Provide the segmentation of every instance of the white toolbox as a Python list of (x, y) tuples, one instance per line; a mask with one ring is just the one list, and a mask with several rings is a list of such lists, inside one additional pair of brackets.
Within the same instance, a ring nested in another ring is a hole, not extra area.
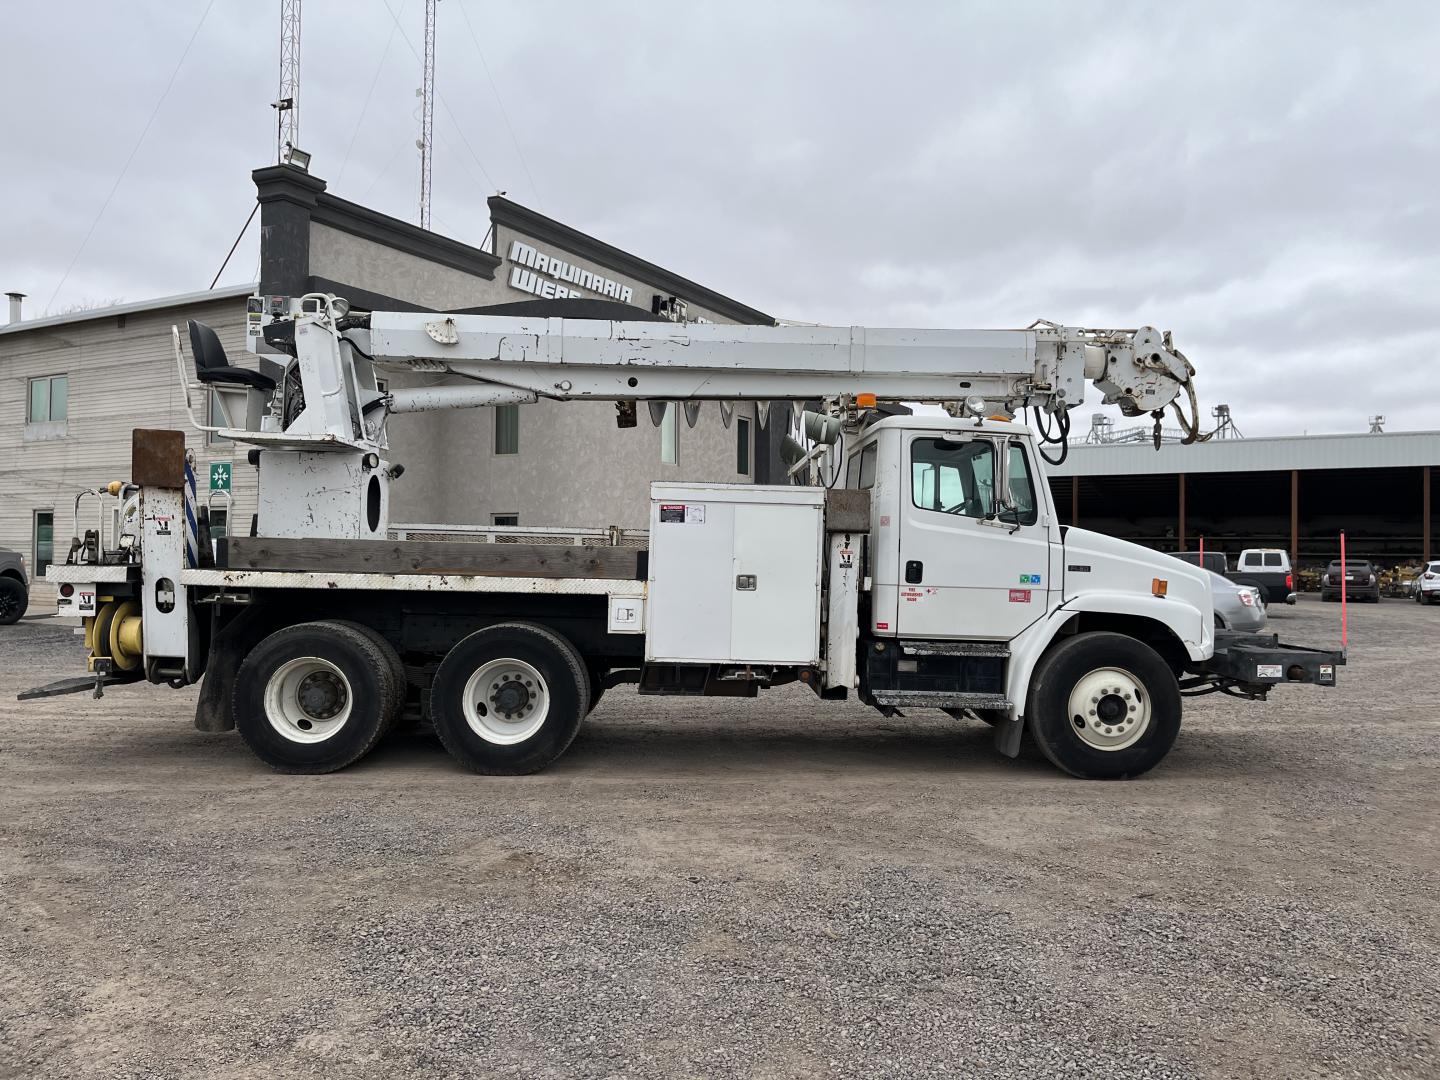
[(653, 662), (690, 663), (809, 665), (819, 661), (820, 607), (825, 490), (814, 487), (655, 483), (651, 488), (646, 659)]

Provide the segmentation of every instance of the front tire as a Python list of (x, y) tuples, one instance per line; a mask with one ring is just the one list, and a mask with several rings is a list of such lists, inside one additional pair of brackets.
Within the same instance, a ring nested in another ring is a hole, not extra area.
[(435, 731), (448, 752), (467, 769), (485, 775), (521, 775), (538, 771), (560, 756), (572, 741), (589, 709), (592, 695), (591, 680), (582, 657), (566, 639), (546, 627), (527, 623), (503, 623), (477, 631), (455, 645), (441, 662), (432, 682), (430, 705)]
[(383, 640), (365, 628), (342, 622), (322, 621), (295, 625), (270, 634), (251, 651), (237, 671), (233, 710), (236, 727), (245, 743), (263, 761), (279, 772), (308, 774), (333, 772), (353, 763), (370, 751), (393, 722), (398, 693), (394, 683), (394, 665)]
[(19, 621), (26, 611), (28, 604), (28, 592), (25, 585), (12, 577), (0, 577), (0, 625), (11, 625)]
[(1065, 772), (1084, 779), (1130, 779), (1149, 771), (1167, 755), (1179, 732), (1182, 709), (1178, 683), (1171, 669), (1153, 648), (1133, 638), (1107, 631), (1077, 634), (1054, 647), (1041, 659), (1032, 677), (1027, 708), (1027, 722), (1035, 741), (1049, 760)]

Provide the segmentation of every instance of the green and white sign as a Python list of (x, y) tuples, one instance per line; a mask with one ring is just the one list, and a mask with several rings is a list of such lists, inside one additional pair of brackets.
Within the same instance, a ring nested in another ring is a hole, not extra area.
[(232, 467), (230, 463), (217, 462), (210, 465), (210, 481), (209, 487), (211, 491), (231, 491), (231, 475)]

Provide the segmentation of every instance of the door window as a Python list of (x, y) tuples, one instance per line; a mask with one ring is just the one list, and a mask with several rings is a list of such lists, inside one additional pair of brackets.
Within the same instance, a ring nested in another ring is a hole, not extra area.
[(912, 444), (912, 502), (918, 508), (936, 512), (978, 518), (992, 517), (994, 508), (994, 445), (986, 439), (955, 443), (940, 439), (917, 439)]
[(1008, 445), (1008, 477), (1010, 498), (1016, 509), (1013, 517), (1007, 512), (1004, 519), (1023, 525), (1034, 525), (1038, 519), (1038, 511), (1033, 481), (1028, 466), (1027, 458), (1023, 447), (1016, 442)]
[(54, 512), (50, 510), (34, 511), (33, 524), (33, 576), (43, 578), (46, 568), (54, 562), (54, 527), (53, 522)]

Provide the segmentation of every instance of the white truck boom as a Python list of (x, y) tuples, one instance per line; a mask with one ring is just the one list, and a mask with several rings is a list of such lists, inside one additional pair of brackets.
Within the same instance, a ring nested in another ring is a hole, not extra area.
[[(1044, 473), (1043, 443), (1063, 441), (1088, 382), (1127, 416), (1173, 408), (1191, 441), (1197, 437), (1193, 369), (1168, 336), (1153, 329), (1091, 330), (1040, 322), (1024, 330), (946, 330), (763, 326), (352, 310), (333, 295), (250, 299), (251, 350), (282, 360), (278, 380), (230, 363), (212, 330), (192, 322), (188, 331), (198, 385), (218, 394), (228, 422), (213, 431), (251, 447), (261, 486), (255, 535), (225, 540), (211, 566), (180, 432), (136, 431), (131, 479), (110, 486), (129, 511), (77, 541), (68, 562), (46, 575), (61, 584), (60, 611), (84, 618), (90, 674), (21, 695), (38, 696), (141, 680), (181, 686), (204, 679), (195, 723), (204, 730), (237, 729), (257, 755), (281, 771), (326, 772), (358, 760), (401, 715), (427, 717), (455, 759), (479, 773), (534, 772), (562, 753), (605, 688), (633, 682), (645, 694), (754, 696), (763, 688), (799, 680), (827, 700), (854, 697), (889, 714), (922, 706), (994, 724), (997, 748), (1013, 757), (1027, 728), (1052, 762), (1078, 777), (1138, 776), (1163, 759), (1179, 731), (1182, 695), (1220, 692), (1261, 700), (1279, 682), (1333, 683), (1343, 655), (1282, 645), (1275, 636), (1217, 634), (1205, 571), (1135, 545), (1059, 524)], [(389, 489), (404, 470), (387, 459), (390, 415), (539, 400), (613, 400), (619, 427), (634, 427), (642, 400), (657, 421), (664, 407), (716, 401), (727, 425), (737, 400), (810, 402), (793, 447), (792, 486), (653, 484), (648, 531), (436, 528), (472, 541), (396, 538), (389, 520)], [(376, 374), (400, 370), (449, 377), (439, 385), (382, 390)], [(906, 401), (941, 404), (936, 416), (881, 416), (877, 403)], [(176, 329), (174, 351), (189, 404), (192, 389)], [(1041, 436), (1013, 417), (1033, 408)]]

